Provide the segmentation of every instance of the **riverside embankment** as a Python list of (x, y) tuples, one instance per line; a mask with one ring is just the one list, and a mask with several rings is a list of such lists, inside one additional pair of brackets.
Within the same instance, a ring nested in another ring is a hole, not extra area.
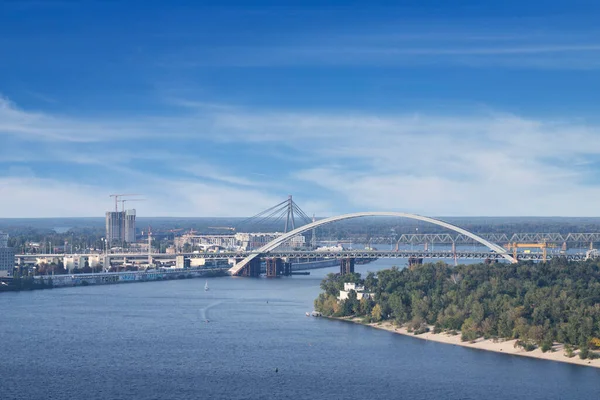
[(183, 279), (200, 278), (227, 275), (227, 268), (215, 268), (213, 269), (187, 269), (165, 270), (134, 271), (79, 274), (49, 275), (22, 278), (18, 279), (7, 280), (5, 284), (0, 287), (0, 291), (10, 291), (43, 289), (80, 286), (101, 285), (127, 283), (143, 282), (164, 280)]

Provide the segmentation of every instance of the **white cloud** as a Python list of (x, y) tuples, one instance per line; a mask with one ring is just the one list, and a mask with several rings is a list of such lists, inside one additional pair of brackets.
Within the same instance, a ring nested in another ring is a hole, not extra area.
[[(281, 197), (264, 193), (256, 189), (241, 189), (189, 181), (172, 182), (156, 180), (154, 186), (143, 184), (135, 184), (130, 187), (134, 192), (146, 193), (147, 202), (133, 204), (140, 216), (211, 216), (236, 217), (254, 214), (281, 201)], [(0, 177), (0, 218), (41, 217), (102, 217), (106, 211), (111, 209), (112, 201), (108, 195), (112, 192), (110, 188), (89, 184), (84, 184), (52, 179), (46, 179), (29, 176)]]
[(231, 120), (221, 115), (221, 126), (244, 132), (244, 139), (270, 142), (279, 141), (317, 160), (316, 167), (304, 169), (293, 174), (295, 178), (308, 182), (347, 202), (353, 207), (416, 211), (438, 215), (593, 215), (596, 211), (590, 199), (600, 195), (600, 186), (590, 186), (588, 182), (600, 179), (600, 172), (585, 160), (590, 157), (600, 159), (600, 130), (596, 127), (568, 121), (534, 120), (503, 114), (451, 117), (431, 115), (385, 116), (357, 116), (285, 114), (244, 116), (237, 114)]
[(0, 137), (16, 137), (23, 140), (50, 142), (83, 143), (119, 142), (144, 138), (151, 138), (159, 140), (167, 136), (174, 139), (191, 138), (205, 133), (197, 127), (210, 127), (200, 114), (194, 113), (189, 113), (181, 117), (164, 117), (144, 115), (136, 115), (125, 118), (114, 118), (103, 116), (74, 117), (63, 115), (52, 115), (48, 113), (22, 110), (7, 99), (0, 95)]
[[(166, 136), (162, 141), (142, 140), (129, 149), (112, 140), (92, 145), (53, 135), (72, 126), (94, 126), (93, 120), (32, 113), (20, 110), (4, 99), (0, 104), (0, 116), (9, 116), (15, 131), (31, 128), (50, 140), (38, 142), (41, 149), (23, 151), (17, 158), (14, 149), (29, 149), (28, 141), (11, 136), (10, 150), (0, 152), (8, 177), (3, 178), (0, 208), (14, 216), (101, 215), (109, 203), (108, 194), (121, 191), (145, 193), (152, 200), (142, 205), (146, 215), (231, 216), (252, 215), (279, 202), (290, 193), (301, 199), (300, 206), (308, 212), (327, 213), (376, 209), (402, 210), (437, 215), (595, 215), (593, 199), (599, 196), (600, 173), (596, 166), (600, 156), (600, 128), (580, 121), (552, 119), (530, 119), (508, 114), (489, 112), (449, 116), (409, 112), (393, 115), (364, 114), (350, 111), (335, 113), (288, 112), (224, 107), (209, 108), (173, 118), (171, 128), (183, 136)], [(152, 116), (136, 118), (136, 136), (153, 139), (164, 128)], [(209, 159), (180, 139), (190, 135), (224, 154), (234, 154), (227, 161), (215, 156)], [(40, 160), (50, 163), (59, 160), (78, 168), (49, 176), (32, 166)], [(240, 151), (246, 146), (265, 147), (264, 155)], [(105, 126), (126, 126), (128, 122), (114, 118), (104, 121)], [(172, 153), (163, 149), (164, 143), (183, 143)], [(268, 157), (264, 169), (255, 166), (260, 157)], [(106, 138), (116, 137), (120, 131), (107, 129)], [(0, 119), (0, 136), (7, 131)]]
[(471, 23), (467, 26), (431, 25), (382, 27), (367, 29), (362, 26), (355, 26), (352, 34), (331, 30), (309, 34), (301, 34), (290, 37), (272, 37), (257, 44), (224, 45), (220, 47), (199, 45), (176, 50), (160, 58), (159, 65), (168, 68), (194, 68), (211, 66), (262, 67), (298, 66), (364, 66), (447, 65), (477, 67), (487, 66), (544, 69), (595, 69), (600, 67), (600, 41), (596, 30), (567, 30), (557, 31), (534, 29), (519, 29), (513, 26), (475, 26)]
[(29, 176), (0, 177), (0, 217), (5, 218), (34, 217), (60, 217), (83, 216), (102, 216), (106, 210), (109, 203), (107, 192), (103, 192), (94, 186), (38, 178)]

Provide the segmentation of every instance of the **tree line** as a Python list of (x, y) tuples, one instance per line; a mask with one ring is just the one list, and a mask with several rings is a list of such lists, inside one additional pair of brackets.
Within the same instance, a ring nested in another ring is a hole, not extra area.
[[(578, 348), (581, 358), (596, 357), (590, 350), (600, 348), (600, 261), (570, 262), (563, 259), (553, 259), (546, 263), (523, 262), (516, 264), (497, 263), (450, 266), (444, 263), (426, 264), (409, 269), (394, 268), (368, 274), (363, 280), (359, 274), (338, 275), (330, 274), (320, 283), (323, 291), (315, 301), (315, 308), (326, 316), (358, 316), (371, 323), (389, 319), (399, 325), (405, 325), (416, 334), (427, 331), (432, 325), (435, 332), (460, 333), (463, 341), (473, 341), (480, 337), (489, 338), (518, 339), (518, 344), (528, 350), (539, 347), (544, 351), (550, 350), (555, 342), (564, 343), (567, 354)], [(345, 281), (365, 284), (365, 290), (374, 294), (373, 299), (357, 299), (356, 293), (350, 292), (348, 300), (336, 300)]]

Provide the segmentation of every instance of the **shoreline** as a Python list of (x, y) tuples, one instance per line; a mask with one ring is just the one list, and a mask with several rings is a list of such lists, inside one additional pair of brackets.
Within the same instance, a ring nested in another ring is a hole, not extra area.
[(583, 366), (600, 368), (600, 359), (580, 359), (577, 351), (574, 351), (574, 356), (570, 358), (564, 355), (564, 346), (561, 344), (554, 344), (552, 350), (545, 353), (538, 348), (532, 351), (526, 351), (519, 347), (515, 348), (514, 345), (517, 339), (505, 340), (497, 340), (480, 338), (472, 342), (462, 342), (460, 333), (456, 335), (451, 335), (444, 332), (435, 334), (431, 331), (422, 334), (416, 335), (408, 331), (406, 327), (398, 327), (387, 321), (376, 323), (364, 323), (358, 318), (324, 317), (336, 320), (349, 322), (366, 326), (422, 340), (427, 340), (447, 344), (456, 345), (469, 348), (500, 353), (505, 354), (566, 363)]
[(224, 268), (215, 268), (211, 269), (160, 270), (132, 271), (108, 272), (77, 274), (45, 275), (31, 277), (17, 278), (20, 283), (23, 279), (27, 282), (27, 286), (14, 287), (14, 279), (9, 277), (8, 283), (4, 283), (0, 288), (0, 293), (54, 289), (74, 287), (80, 287), (131, 283), (152, 282), (187, 279), (208, 278), (227, 276)]

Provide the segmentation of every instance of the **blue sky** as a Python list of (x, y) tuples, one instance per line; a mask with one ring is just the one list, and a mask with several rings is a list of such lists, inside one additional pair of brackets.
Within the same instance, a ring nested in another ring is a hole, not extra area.
[(140, 216), (250, 216), (292, 195), (306, 212), (323, 216), (352, 211), (404, 211), (436, 216), (475, 215), (526, 215), (597, 216), (596, 199), (600, 197), (600, 26), (600, 6), (591, 1), (482, 2), (478, 1), (360, 2), (284, 2), (100, 1), (0, 1), (0, 217), (101, 216), (111, 205), (110, 193), (141, 193), (148, 201), (136, 204)]

